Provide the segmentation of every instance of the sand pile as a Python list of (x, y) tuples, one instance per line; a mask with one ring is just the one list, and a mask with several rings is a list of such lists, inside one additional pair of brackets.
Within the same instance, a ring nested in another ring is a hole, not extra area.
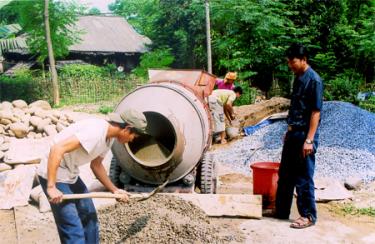
[(224, 225), (223, 227), (211, 225), (209, 220), (201, 210), (190, 203), (171, 196), (156, 196), (146, 201), (140, 202), (131, 202), (128, 204), (119, 203), (115, 205), (99, 210), (100, 234), (101, 243), (229, 243), (240, 243), (244, 240), (240, 233), (232, 231), (232, 234), (223, 234), (229, 232), (224, 230)]

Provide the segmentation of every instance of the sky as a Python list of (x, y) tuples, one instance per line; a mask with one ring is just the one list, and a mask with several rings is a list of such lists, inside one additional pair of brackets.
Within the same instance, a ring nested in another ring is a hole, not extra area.
[(115, 0), (75, 0), (78, 2), (86, 6), (90, 9), (93, 7), (95, 7), (99, 9), (102, 13), (107, 13), (109, 12), (108, 7), (109, 4), (115, 2)]

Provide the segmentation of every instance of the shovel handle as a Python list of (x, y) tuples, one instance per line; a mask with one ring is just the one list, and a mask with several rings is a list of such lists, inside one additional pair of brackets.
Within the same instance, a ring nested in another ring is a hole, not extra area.
[[(90, 192), (92, 193), (73, 194), (64, 194), (63, 196), (63, 200), (86, 199), (84, 198), (122, 198), (124, 194), (116, 194), (108, 192)], [(140, 198), (144, 196), (143, 194), (131, 194), (129, 197), (130, 199), (135, 198)]]

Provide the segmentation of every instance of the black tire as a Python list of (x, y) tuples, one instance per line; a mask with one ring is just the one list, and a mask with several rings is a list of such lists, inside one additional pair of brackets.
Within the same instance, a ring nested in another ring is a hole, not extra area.
[(200, 189), (202, 194), (212, 194), (216, 193), (216, 174), (215, 163), (213, 159), (213, 155), (209, 155), (205, 154), (201, 161), (200, 168)]
[(117, 161), (117, 158), (113, 155), (110, 166), (109, 173), (109, 177), (113, 184), (117, 187), (122, 187), (122, 182), (121, 184), (120, 179), (119, 177), (122, 170)]

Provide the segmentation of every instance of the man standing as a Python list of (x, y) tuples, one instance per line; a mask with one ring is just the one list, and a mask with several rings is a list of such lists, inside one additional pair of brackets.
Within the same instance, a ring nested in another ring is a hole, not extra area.
[(233, 103), (235, 99), (241, 96), (243, 91), (241, 87), (235, 87), (234, 90), (220, 89), (214, 90), (208, 98), (210, 110), (214, 121), (214, 133), (220, 133), (220, 138), (221, 144), (225, 144), (227, 142), (225, 138), (226, 137), (225, 128), (225, 121), (224, 114), (230, 123), (235, 119), (234, 114), (233, 107)]
[(87, 193), (88, 191), (85, 185), (79, 176), (79, 166), (89, 163), (92, 170), (96, 177), (107, 189), (113, 193), (123, 193), (123, 198), (118, 200), (127, 202), (128, 198), (127, 192), (119, 189), (111, 182), (102, 163), (105, 156), (110, 149), (115, 139), (122, 143), (126, 143), (130, 142), (140, 134), (145, 132), (147, 124), (144, 114), (137, 111), (129, 109), (120, 114), (116, 113), (109, 114), (109, 121), (97, 118), (83, 120), (69, 126), (54, 137), (50, 144), (50, 148), (42, 159), (38, 170), (39, 180), (44, 191), (51, 203), (51, 208), (54, 216), (61, 242), (64, 243), (99, 243), (99, 237), (98, 222), (95, 208), (91, 199), (69, 200), (62, 201), (63, 194), (72, 194)]
[(305, 228), (315, 224), (317, 219), (317, 212), (315, 202), (313, 177), (315, 165), (315, 154), (318, 146), (319, 128), (322, 106), (323, 84), (321, 78), (307, 63), (308, 54), (306, 48), (299, 44), (292, 44), (286, 52), (289, 67), (295, 75), (291, 100), (291, 104), (287, 120), (288, 126), (288, 130), (285, 137), (279, 173), (278, 187), (276, 197), (276, 217), (282, 219), (289, 219), (290, 210), (292, 203), (294, 187), (296, 187), (297, 197), (297, 206), (300, 217), (293, 221), (290, 227), (295, 228)]

